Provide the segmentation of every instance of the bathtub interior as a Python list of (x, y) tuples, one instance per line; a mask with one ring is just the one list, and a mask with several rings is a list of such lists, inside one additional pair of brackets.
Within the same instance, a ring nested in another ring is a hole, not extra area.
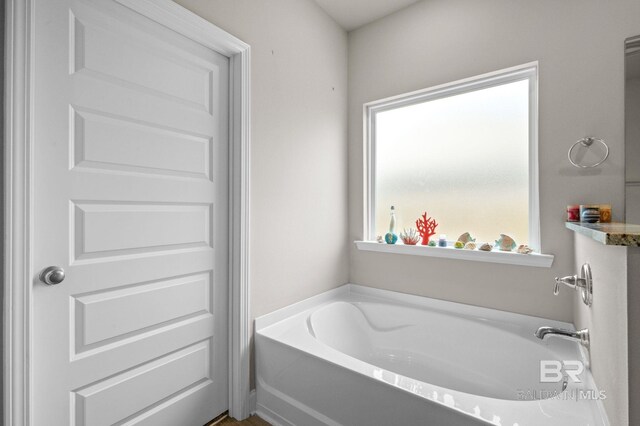
[[(522, 400), (524, 394), (529, 399), (547, 398), (562, 392), (563, 382), (539, 383), (540, 361), (545, 360), (561, 360), (570, 354), (574, 360), (581, 355), (568, 342), (560, 345), (563, 351), (553, 350), (536, 342), (532, 332), (522, 329), (522, 324), (497, 322), (484, 318), (470, 318), (439, 310), (427, 311), (409, 307), (401, 307), (387, 303), (341, 301), (328, 304), (314, 311), (308, 318), (309, 333), (322, 343), (340, 352), (374, 366), (391, 372), (445, 388), (486, 397), (509, 400)], [(523, 393), (532, 387), (533, 383), (538, 392)]]
[[(412, 415), (430, 416), (442, 406), (450, 410), (450, 422), (434, 420), (438, 425), (485, 424), (503, 425), (609, 426), (600, 400), (574, 400), (576, 393), (586, 389), (597, 389), (588, 369), (580, 375), (581, 383), (571, 383), (563, 393), (561, 383), (540, 383), (539, 359), (557, 360), (582, 359), (587, 364), (586, 352), (575, 343), (558, 339), (538, 340), (532, 333), (540, 326), (574, 328), (567, 323), (348, 284), (344, 286), (256, 319), (257, 400), (259, 412), (272, 419), (281, 419), (274, 424), (361, 424), (362, 415), (355, 415), (347, 408), (357, 401), (370, 399), (378, 386), (394, 389), (395, 394), (385, 394), (390, 403), (382, 403), (374, 416), (383, 416), (390, 407), (421, 400)], [(338, 387), (349, 390), (351, 402), (345, 406), (336, 386), (337, 378), (354, 377)], [(410, 413), (401, 412), (401, 418), (411, 418)], [(305, 420), (288, 423), (288, 417)]]

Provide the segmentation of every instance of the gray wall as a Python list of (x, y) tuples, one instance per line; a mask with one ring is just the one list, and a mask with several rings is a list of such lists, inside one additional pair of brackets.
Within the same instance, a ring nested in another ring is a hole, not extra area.
[[(628, 142), (625, 147), (626, 156), (625, 160), (626, 166), (626, 181), (635, 182), (640, 182), (640, 86), (640, 76), (626, 79), (625, 102), (625, 137)], [(637, 54), (627, 58), (628, 63), (635, 61), (640, 62), (640, 51)]]
[(251, 315), (256, 317), (348, 282), (347, 127), (347, 34), (311, 0), (176, 0), (180, 4), (251, 45), (251, 113), (252, 117), (251, 218)]
[(617, 246), (606, 246), (580, 234), (575, 234), (575, 244), (576, 250), (574, 271), (578, 271), (584, 263), (589, 263), (592, 269), (594, 284), (594, 295), (592, 307), (585, 306), (576, 292), (566, 287), (561, 289), (573, 297), (575, 317), (574, 322), (578, 329), (589, 328), (591, 337), (591, 369), (598, 388), (606, 392), (604, 403), (611, 425), (625, 425), (638, 423), (629, 423), (629, 401), (628, 376), (629, 372), (628, 361), (632, 358), (628, 358), (627, 289), (633, 275), (628, 272), (628, 253), (634, 253), (640, 249)]
[[(626, 156), (625, 160), (626, 168), (626, 192), (625, 207), (626, 211), (625, 220), (630, 223), (636, 223), (640, 224), (640, 114), (640, 77), (630, 78), (627, 75), (625, 95), (625, 122)], [(627, 66), (630, 67), (632, 62), (636, 62), (635, 68), (640, 69), (640, 51), (632, 56), (627, 56)]]
[[(612, 203), (614, 218), (623, 218), (624, 176), (623, 43), (626, 38), (640, 33), (640, 2), (633, 0), (603, 2), (598, 0), (534, 1), (490, 0), (430, 0), (420, 2), (399, 12), (349, 33), (349, 175), (350, 241), (363, 239), (363, 103), (533, 61), (539, 61), (539, 134), (541, 235), (543, 252), (556, 255), (552, 269), (511, 266), (359, 251), (351, 246), (350, 281), (354, 283), (572, 322), (572, 299), (566, 292), (558, 297), (552, 295), (553, 276), (574, 273), (573, 235), (563, 226), (567, 203)], [(578, 139), (589, 134), (606, 139), (612, 149), (609, 160), (598, 169), (585, 171), (572, 167), (567, 160), (567, 149)]]
[(177, 0), (177, 2), (251, 45), (252, 125), (251, 214), (251, 312), (256, 317), (345, 283), (348, 279), (347, 198), (346, 104), (347, 100), (347, 34), (311, 0), (272, 0), (266, 1), (244, 0)]

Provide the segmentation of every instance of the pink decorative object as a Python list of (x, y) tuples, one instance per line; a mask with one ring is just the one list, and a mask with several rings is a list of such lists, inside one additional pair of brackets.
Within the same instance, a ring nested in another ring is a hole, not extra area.
[(579, 222), (580, 220), (580, 206), (578, 205), (568, 205), (567, 208), (567, 221), (570, 222)]
[(431, 236), (435, 235), (435, 230), (438, 225), (434, 218), (428, 217), (426, 211), (420, 218), (416, 220), (416, 225), (418, 232), (422, 238), (421, 245), (428, 245)]

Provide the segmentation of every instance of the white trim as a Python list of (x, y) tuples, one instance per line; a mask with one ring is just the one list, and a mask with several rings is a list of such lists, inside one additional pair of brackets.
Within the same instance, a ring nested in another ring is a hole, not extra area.
[(452, 247), (433, 247), (416, 245), (392, 244), (379, 243), (372, 241), (354, 241), (359, 250), (386, 253), (412, 255), (463, 260), (526, 266), (540, 267), (551, 268), (554, 259), (554, 255), (534, 253), (526, 255), (515, 252), (506, 252), (495, 250), (489, 252), (485, 251), (475, 250), (456, 249)]
[(538, 63), (528, 64), (533, 75), (529, 80), (529, 168), (529, 246), (538, 252), (543, 253), (541, 241), (540, 220), (539, 189), (539, 153), (538, 130), (539, 121), (538, 98)]
[[(32, 49), (31, 22), (32, 0), (8, 0), (6, 4), (5, 125), (5, 248), (4, 359), (4, 424), (18, 426), (29, 425), (30, 335), (31, 320), (29, 308), (31, 303), (30, 254), (30, 205), (31, 189), (30, 170), (32, 101), (31, 97)], [(238, 419), (245, 419), (250, 414), (249, 369), (250, 328), (249, 295), (250, 284), (249, 263), (250, 126), (250, 46), (170, 0), (115, 0), (123, 5), (211, 49), (230, 57), (230, 136), (232, 147), (230, 151), (230, 224), (229, 395), (229, 414)]]
[(33, 51), (32, 46), (32, 0), (13, 0), (6, 2), (5, 17), (6, 32), (5, 49), (5, 140), (4, 153), (5, 157), (4, 232), (4, 304), (3, 308), (4, 330), (4, 346), (3, 350), (4, 366), (4, 424), (20, 426), (29, 424), (31, 409), (29, 397), (30, 391), (31, 292), (30, 279), (31, 182), (32, 91), (33, 79), (31, 68)]
[(364, 224), (363, 235), (364, 239), (371, 240), (375, 239), (375, 143), (375, 119), (376, 113), (459, 94), (466, 92), (526, 79), (530, 81), (529, 102), (529, 218), (529, 246), (536, 251), (541, 251), (540, 234), (539, 185), (538, 144), (538, 62), (532, 62), (514, 67), (408, 93), (364, 104), (364, 180), (365, 184), (364, 199)]
[(257, 408), (257, 394), (256, 389), (252, 389), (249, 395), (249, 410), (251, 415), (255, 415)]
[(230, 227), (232, 235), (230, 253), (231, 262), (230, 269), (231, 273), (230, 282), (230, 353), (229, 357), (230, 365), (230, 383), (229, 411), (232, 417), (242, 420), (248, 417), (252, 410), (250, 400), (250, 342), (251, 336), (250, 307), (250, 140), (250, 51), (248, 45), (247, 49), (231, 58), (231, 85), (233, 93), (231, 108), (234, 119), (231, 127), (232, 131), (233, 148), (231, 151), (232, 189), (230, 193)]
[(295, 426), (295, 425), (283, 417), (274, 412), (268, 408), (262, 405), (257, 405), (256, 410), (256, 414), (261, 418), (273, 426)]

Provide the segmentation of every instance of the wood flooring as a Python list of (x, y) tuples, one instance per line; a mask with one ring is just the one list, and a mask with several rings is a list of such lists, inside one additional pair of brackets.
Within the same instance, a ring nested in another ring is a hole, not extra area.
[(255, 415), (254, 415), (242, 421), (238, 421), (228, 416), (221, 419), (215, 420), (207, 425), (205, 426), (267, 426), (271, 426), (268, 422)]

